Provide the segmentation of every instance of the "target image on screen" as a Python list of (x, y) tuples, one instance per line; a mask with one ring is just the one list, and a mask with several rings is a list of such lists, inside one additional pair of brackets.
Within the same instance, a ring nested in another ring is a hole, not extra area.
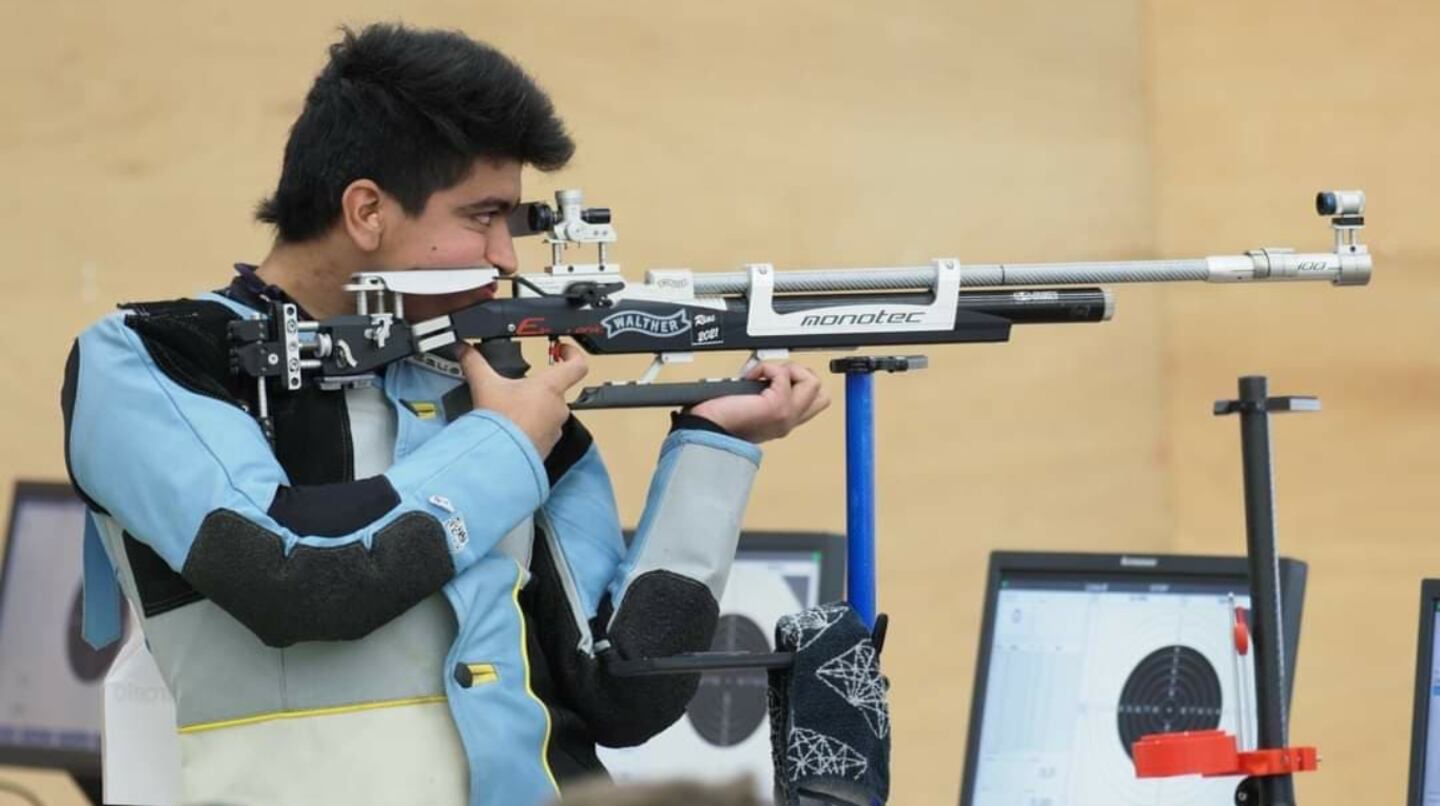
[(1143, 780), (1136, 777), (1130, 752), (1135, 740), (1152, 733), (1218, 729), (1254, 738), (1254, 653), (1240, 655), (1233, 644), (1235, 607), (1249, 608), (1249, 590), (1244, 578), (1172, 578), (1102, 574), (1011, 573), (1001, 576), (995, 596), (978, 740), (974, 755), (973, 806), (1206, 806), (1231, 803), (1238, 778), (1187, 777)]
[(1133, 744), (1142, 737), (1153, 734), (1216, 729), (1219, 725), (1223, 706), (1219, 675), (1202, 653), (1188, 646), (1172, 645), (1157, 650), (1142, 660), (1126, 680), (1118, 708), (1118, 727), (1122, 746), (1133, 759)]

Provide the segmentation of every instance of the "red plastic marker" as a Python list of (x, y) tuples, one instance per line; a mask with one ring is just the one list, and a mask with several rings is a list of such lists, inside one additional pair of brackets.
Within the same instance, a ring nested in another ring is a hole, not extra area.
[(1261, 777), (1312, 771), (1318, 767), (1318, 753), (1315, 747), (1297, 747), (1259, 750), (1244, 752), (1238, 751), (1234, 736), (1222, 730), (1153, 734), (1142, 738), (1133, 745), (1133, 757), (1138, 778), (1151, 778), (1198, 774), (1207, 777), (1242, 775)]

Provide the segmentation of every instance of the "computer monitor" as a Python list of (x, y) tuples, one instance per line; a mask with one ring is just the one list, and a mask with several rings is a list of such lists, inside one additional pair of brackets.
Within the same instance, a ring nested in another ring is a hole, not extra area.
[[(719, 781), (749, 773), (756, 781), (758, 790), (769, 797), (773, 779), (767, 704), (767, 675), (763, 669), (705, 673), (684, 717), (640, 747), (623, 749), (600, 748), (599, 757), (617, 781), (684, 777)], [(734, 565), (720, 604), (720, 618), (712, 650), (772, 652), (775, 623), (782, 616), (844, 597), (844, 537), (836, 534), (789, 532), (746, 532), (741, 535)]]
[(88, 792), (98, 791), (103, 678), (121, 644), (97, 652), (81, 639), (82, 593), (82, 546), (86, 508), (66, 484), (21, 481), (15, 485), (8, 535), (0, 568), (0, 764), (57, 768), (70, 772)]
[(1440, 579), (1425, 579), (1421, 585), (1419, 628), (1413, 714), (1408, 806), (1440, 806), (1440, 718), (1436, 706), (1440, 704), (1440, 659), (1436, 655), (1437, 612), (1440, 608)]
[[(1250, 607), (1247, 562), (1238, 557), (1020, 553), (998, 552), (991, 555), (973, 694), (960, 806), (1178, 806), (1231, 803), (1237, 778), (1137, 779), (1130, 754), (1133, 742), (1147, 734), (1219, 728), (1255, 741), (1254, 652), (1238, 655), (1233, 637), (1234, 607)], [(1306, 571), (1304, 563), (1281, 559), (1282, 620), (1288, 670), (1294, 670)]]

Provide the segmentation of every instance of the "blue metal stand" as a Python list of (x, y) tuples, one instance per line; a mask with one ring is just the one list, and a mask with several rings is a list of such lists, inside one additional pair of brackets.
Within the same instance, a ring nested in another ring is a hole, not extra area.
[(874, 420), (873, 372), (846, 372), (846, 473), (847, 495), (847, 599), (868, 628), (874, 629), (876, 608)]
[(884, 618), (877, 618), (875, 523), (874, 390), (873, 375), (877, 372), (901, 372), (922, 369), (929, 363), (924, 356), (854, 356), (830, 361), (830, 372), (846, 375), (846, 470), (847, 492), (847, 599), (852, 607), (876, 636), (877, 645), (883, 643)]

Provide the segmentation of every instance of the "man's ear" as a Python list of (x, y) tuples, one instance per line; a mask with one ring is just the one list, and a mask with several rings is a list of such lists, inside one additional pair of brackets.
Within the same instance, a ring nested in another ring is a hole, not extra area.
[(358, 248), (366, 253), (376, 251), (381, 245), (384, 226), (381, 209), (384, 202), (382, 191), (374, 181), (369, 179), (359, 179), (350, 183), (341, 194), (341, 219), (346, 232)]

